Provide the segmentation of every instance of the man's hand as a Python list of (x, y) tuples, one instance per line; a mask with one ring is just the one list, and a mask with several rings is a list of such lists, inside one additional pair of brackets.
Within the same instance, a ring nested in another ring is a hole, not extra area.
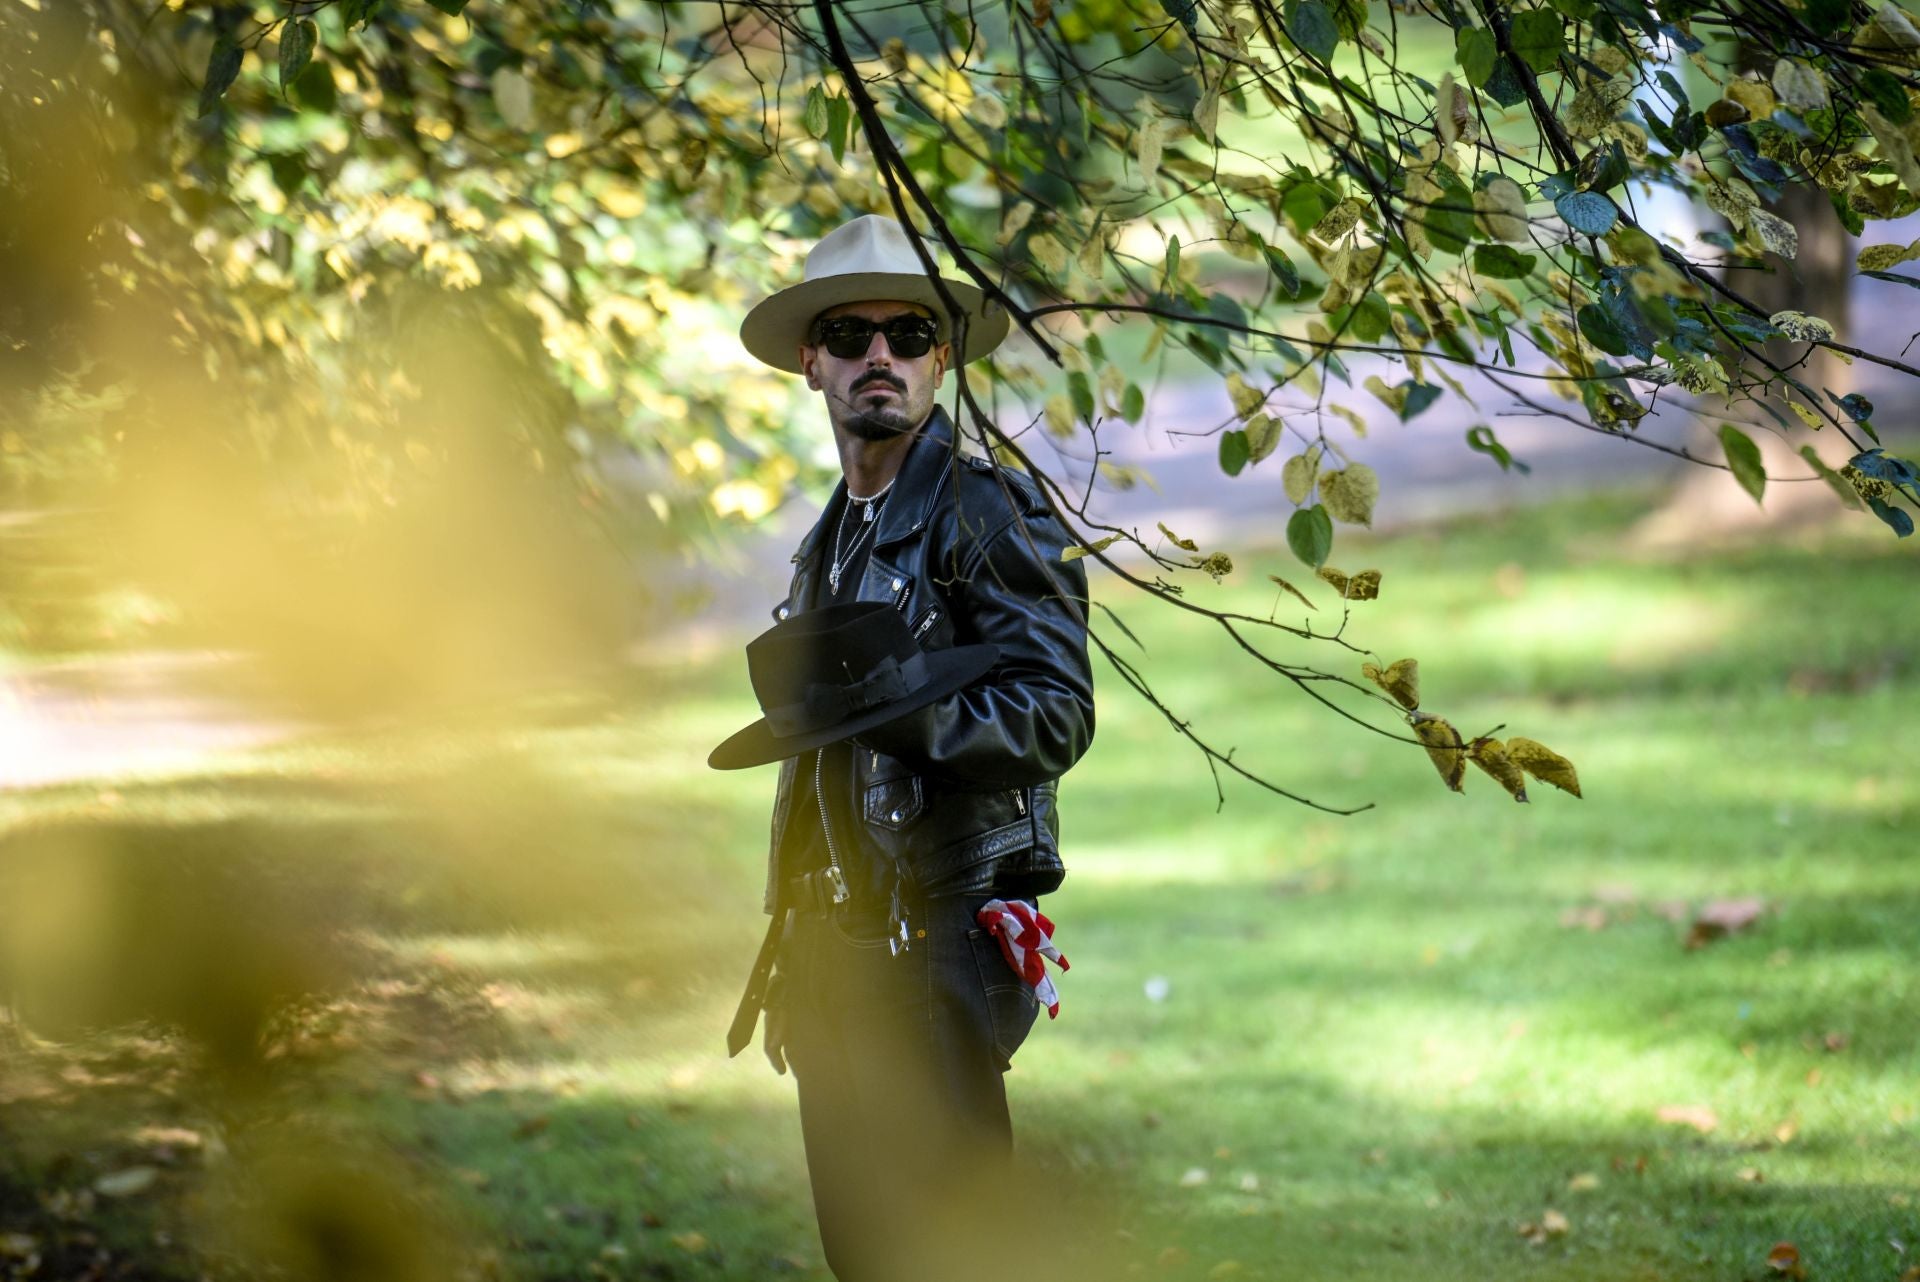
[(785, 1048), (785, 1010), (776, 1006), (765, 1011), (764, 1050), (767, 1060), (778, 1074), (785, 1075), (787, 1068), (784, 1052)]
[(767, 998), (763, 1011), (764, 1033), (763, 1049), (767, 1060), (778, 1074), (786, 1075), (785, 1040), (786, 1022), (784, 974), (776, 973), (770, 982)]

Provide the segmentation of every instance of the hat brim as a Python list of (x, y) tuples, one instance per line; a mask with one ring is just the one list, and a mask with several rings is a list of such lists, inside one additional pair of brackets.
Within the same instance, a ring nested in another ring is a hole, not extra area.
[[(852, 302), (894, 300), (920, 304), (932, 311), (950, 334), (950, 318), (931, 280), (924, 275), (887, 272), (838, 274), (796, 284), (761, 301), (746, 316), (740, 330), (741, 342), (750, 354), (767, 365), (791, 373), (801, 373), (798, 351), (814, 318), (831, 307)], [(991, 353), (1005, 338), (1011, 326), (1007, 310), (986, 300), (982, 291), (974, 284), (943, 277), (941, 281), (967, 314), (966, 342), (955, 363), (965, 364)]]
[(970, 684), (988, 672), (1000, 656), (997, 645), (963, 645), (923, 652), (930, 679), (898, 700), (868, 710), (842, 722), (794, 736), (774, 736), (763, 717), (730, 736), (711, 752), (707, 763), (714, 769), (731, 770), (772, 763), (851, 737), (915, 711)]

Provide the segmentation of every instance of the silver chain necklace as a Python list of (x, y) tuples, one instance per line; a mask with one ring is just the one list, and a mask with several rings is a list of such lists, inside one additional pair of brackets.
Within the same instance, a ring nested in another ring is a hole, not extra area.
[[(869, 529), (873, 527), (891, 489), (894, 482), (890, 481), (887, 485), (873, 495), (858, 499), (848, 491), (847, 500), (836, 528), (834, 557), (828, 575), (831, 592), (837, 594), (842, 576), (850, 561), (857, 552)], [(863, 506), (862, 526), (850, 547), (843, 552), (841, 548), (848, 509), (856, 502)]]

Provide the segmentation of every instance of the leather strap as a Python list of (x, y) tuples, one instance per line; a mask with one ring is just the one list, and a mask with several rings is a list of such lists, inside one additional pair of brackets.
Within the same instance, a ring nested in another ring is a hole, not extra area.
[(784, 907), (774, 913), (727, 1035), (729, 1058), (736, 1056), (750, 1043), (770, 985), (779, 943), (792, 910)]

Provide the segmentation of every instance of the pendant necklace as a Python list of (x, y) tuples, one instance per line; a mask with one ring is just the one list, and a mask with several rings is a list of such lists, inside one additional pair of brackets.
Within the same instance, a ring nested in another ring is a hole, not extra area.
[(857, 552), (863, 539), (876, 520), (894, 481), (890, 481), (879, 492), (862, 498), (847, 492), (847, 508), (856, 503), (862, 504), (863, 515), (860, 529), (850, 547), (841, 550), (847, 512), (844, 506), (836, 530), (834, 556), (828, 574), (830, 589), (833, 593), (838, 594), (841, 578), (849, 562)]

